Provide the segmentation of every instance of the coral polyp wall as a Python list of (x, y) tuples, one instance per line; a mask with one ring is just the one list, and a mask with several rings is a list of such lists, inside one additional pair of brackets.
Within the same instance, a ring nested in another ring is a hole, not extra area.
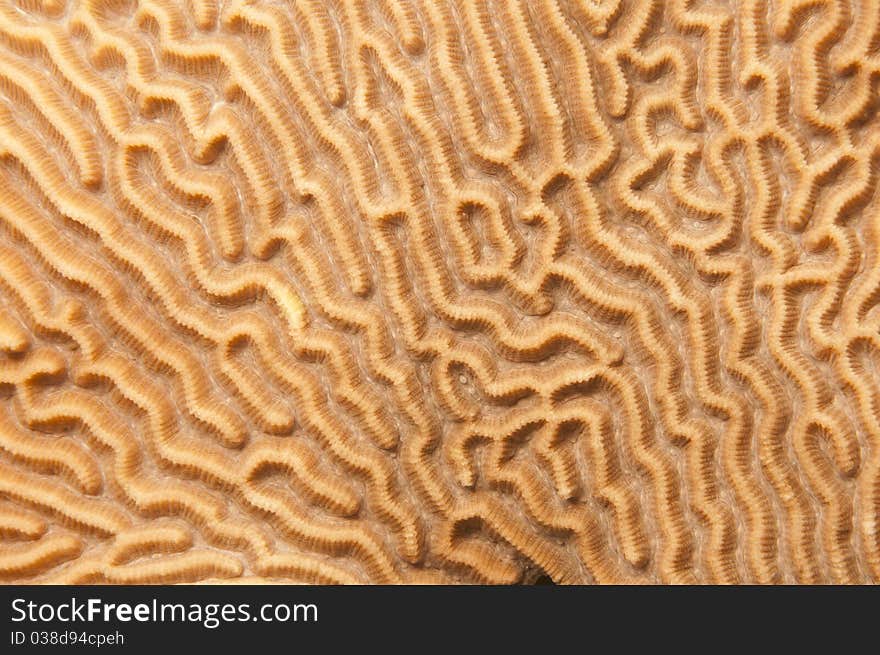
[(528, 582), (545, 574), (557, 582), (872, 582), (880, 577), (880, 106), (880, 5), (877, 1), (516, 1), (0, 0), (0, 582), (139, 583), (250, 578), (310, 582)]

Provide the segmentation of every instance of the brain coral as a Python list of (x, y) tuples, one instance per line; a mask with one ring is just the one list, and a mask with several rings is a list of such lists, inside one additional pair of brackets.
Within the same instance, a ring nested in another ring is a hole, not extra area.
[(880, 576), (880, 5), (877, 0), (298, 0), (0, 0), (0, 582), (137, 583), (244, 579), (308, 582), (686, 582), (876, 582)]

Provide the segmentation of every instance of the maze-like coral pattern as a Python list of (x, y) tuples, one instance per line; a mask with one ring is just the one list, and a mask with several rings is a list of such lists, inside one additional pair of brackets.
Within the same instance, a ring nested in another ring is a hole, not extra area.
[(877, 0), (0, 0), (0, 582), (126, 583), (256, 579), (327, 583), (526, 582), (546, 575), (558, 582), (877, 582), (880, 574), (880, 5)]

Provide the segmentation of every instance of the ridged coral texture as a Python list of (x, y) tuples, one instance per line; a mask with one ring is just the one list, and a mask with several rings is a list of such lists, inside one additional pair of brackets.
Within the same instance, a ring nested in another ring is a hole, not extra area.
[(0, 0), (0, 583), (156, 583), (234, 580), (339, 583), (866, 583), (880, 580), (880, 8), (879, 0)]

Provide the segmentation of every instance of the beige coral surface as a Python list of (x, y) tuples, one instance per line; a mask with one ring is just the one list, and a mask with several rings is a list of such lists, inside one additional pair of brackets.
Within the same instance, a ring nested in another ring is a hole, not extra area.
[(880, 577), (880, 9), (879, 0), (276, 0), (0, 0), (0, 582), (131, 583), (253, 579), (299, 582), (598, 582), (876, 582)]

